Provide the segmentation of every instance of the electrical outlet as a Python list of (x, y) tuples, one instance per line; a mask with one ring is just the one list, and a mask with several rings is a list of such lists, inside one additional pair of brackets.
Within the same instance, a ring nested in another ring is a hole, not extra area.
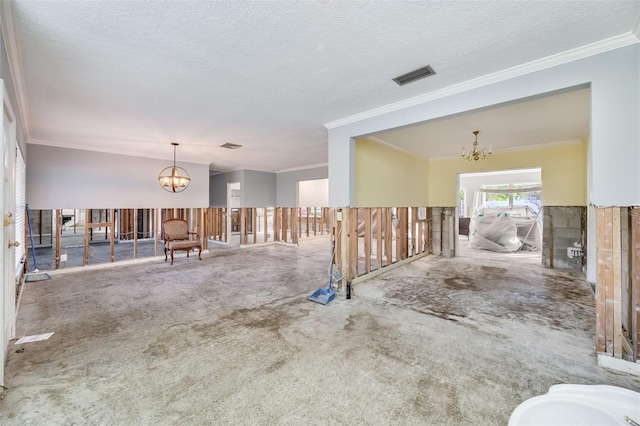
[(341, 220), (342, 222), (342, 211), (337, 211), (336, 214), (336, 221), (340, 222)]
[(66, 262), (67, 260), (67, 255), (68, 254), (64, 253), (60, 255), (60, 261), (62, 262)]
[(567, 255), (570, 259), (574, 258), (578, 258), (582, 257), (583, 253), (581, 248), (573, 247), (568, 247), (567, 250)]

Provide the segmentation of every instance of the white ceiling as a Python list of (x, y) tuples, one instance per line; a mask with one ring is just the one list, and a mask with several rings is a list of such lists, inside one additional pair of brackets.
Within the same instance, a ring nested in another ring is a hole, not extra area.
[(538, 145), (573, 143), (584, 138), (589, 134), (591, 104), (590, 89), (584, 88), (522, 101), (435, 120), (397, 130), (375, 134), (371, 139), (395, 146), (405, 151), (427, 158), (449, 157), (459, 155), (464, 147), (467, 154), (472, 147), (475, 137), (472, 132), (478, 129), (478, 141), (480, 149), (491, 149), (495, 152), (528, 148)]
[[(268, 2), (228, 1), (79, 1), (15, 0), (13, 14), (20, 57), (22, 74), (30, 142), (35, 143), (171, 159), (171, 141), (179, 141), (178, 160), (211, 164), (212, 169), (226, 171), (246, 168), (271, 172), (327, 162), (326, 123), (463, 82), (615, 36), (632, 33), (640, 17), (639, 1), (384, 1), (358, 2), (329, 0)], [(540, 100), (494, 114), (486, 111), (422, 126), (423, 136), (406, 128), (407, 139), (389, 133), (377, 137), (428, 157), (453, 155), (473, 141), (471, 130), (480, 129), (479, 143), (491, 143), (496, 149), (580, 137), (588, 121), (588, 108), (582, 108), (587, 91), (566, 94), (567, 100), (586, 116), (564, 106), (545, 117), (530, 113), (549, 107), (550, 102)], [(435, 68), (436, 75), (400, 88), (390, 79), (428, 64)], [(218, 146), (226, 142), (244, 145), (240, 150), (227, 150)]]

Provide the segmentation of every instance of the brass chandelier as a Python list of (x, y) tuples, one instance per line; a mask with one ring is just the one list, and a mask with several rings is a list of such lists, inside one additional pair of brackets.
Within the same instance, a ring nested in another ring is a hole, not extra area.
[(176, 193), (184, 191), (189, 185), (191, 180), (186, 170), (176, 165), (176, 148), (179, 144), (173, 141), (172, 143), (174, 150), (174, 157), (173, 166), (169, 166), (162, 170), (158, 178), (158, 182), (166, 191)]
[(481, 151), (478, 147), (478, 143), (477, 138), (479, 131), (476, 130), (472, 132), (475, 136), (475, 139), (472, 150), (468, 153), (464, 153), (466, 152), (463, 146), (461, 155), (463, 159), (470, 161), (474, 160), (477, 161), (481, 159), (483, 160), (487, 158), (488, 156), (492, 154), (491, 144), (488, 151), (488, 153), (484, 147)]

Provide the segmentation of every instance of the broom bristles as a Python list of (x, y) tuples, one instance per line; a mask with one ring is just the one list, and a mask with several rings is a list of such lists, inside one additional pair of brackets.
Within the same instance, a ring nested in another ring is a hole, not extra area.
[(48, 273), (39, 271), (37, 270), (32, 271), (32, 272), (25, 274), (25, 282), (30, 282), (47, 280), (51, 279), (51, 277)]

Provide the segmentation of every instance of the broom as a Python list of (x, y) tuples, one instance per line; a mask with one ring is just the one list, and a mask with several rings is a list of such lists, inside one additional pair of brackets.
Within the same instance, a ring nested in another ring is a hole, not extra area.
[(34, 264), (34, 271), (25, 273), (25, 282), (30, 282), (47, 280), (51, 279), (51, 276), (45, 272), (42, 272), (38, 270), (34, 244), (30, 217), (28, 204), (27, 203), (26, 209), (30, 242)]

